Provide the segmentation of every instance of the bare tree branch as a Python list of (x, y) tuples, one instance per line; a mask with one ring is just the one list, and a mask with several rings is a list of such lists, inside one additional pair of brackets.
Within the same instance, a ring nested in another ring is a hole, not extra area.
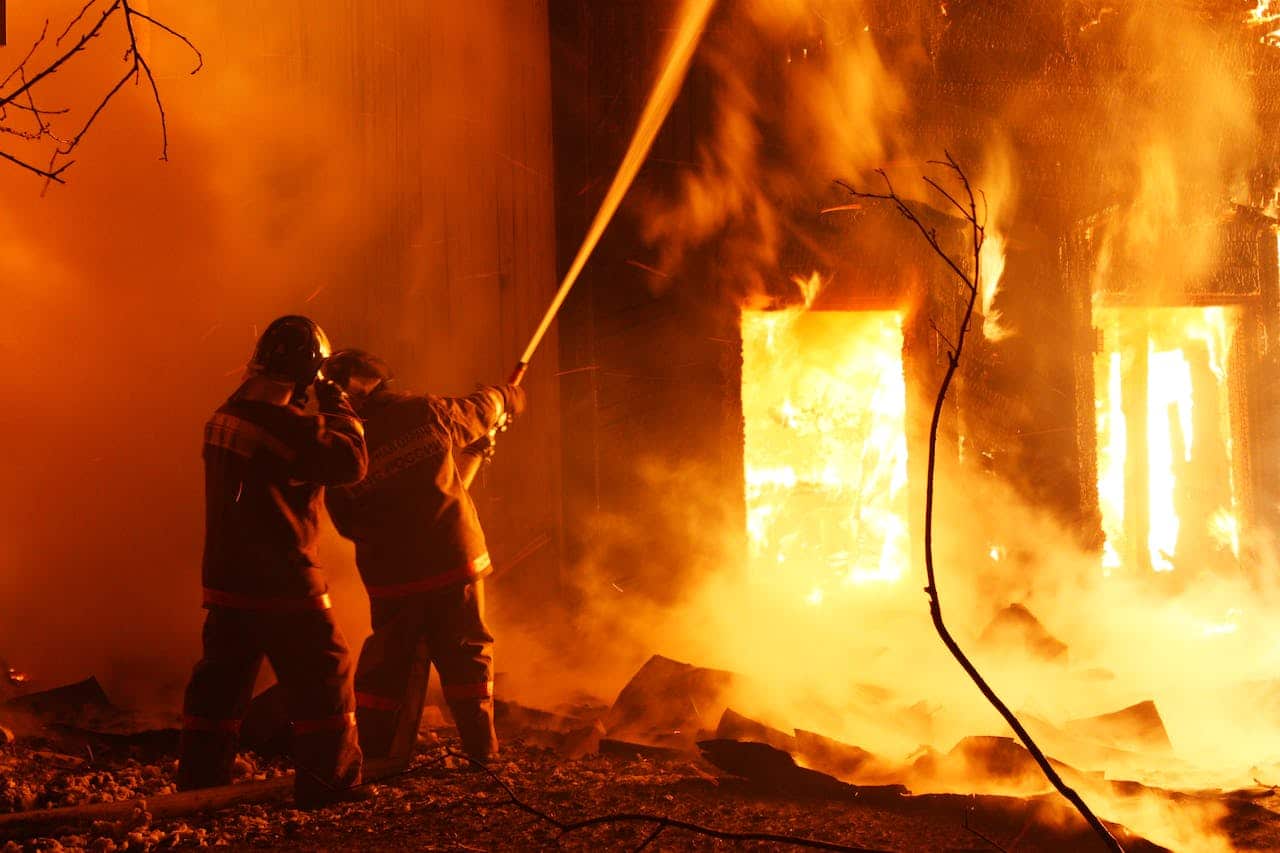
[(5, 152), (0, 149), (0, 159), (8, 161), (39, 176), (58, 183), (65, 183), (64, 179), (60, 177), (61, 173), (75, 161), (69, 161), (56, 168), (44, 169), (31, 164)]
[[(46, 19), (44, 23), (40, 34), (26, 55), (10, 73), (2, 80), (0, 80), (0, 88), (6, 86), (14, 77), (19, 75), (25, 67), (26, 63), (30, 61), (46, 37), (48, 28), (48, 20)], [(0, 111), (5, 106), (0, 103)]]
[(68, 50), (18, 88), (7, 94), (0, 93), (0, 108), (15, 100), (25, 92), (53, 74), (75, 55), (84, 49), (87, 44), (100, 33), (108, 20), (121, 6), (122, 0), (116, 0), (100, 17), (93, 27), (83, 34), (79, 40)]
[(883, 170), (878, 170), (886, 186), (885, 194), (860, 191), (845, 182), (837, 182), (856, 198), (888, 201), (917, 229), (932, 249), (958, 277), (966, 293), (965, 305), (954, 344), (942, 336), (949, 346), (947, 367), (940, 384), (930, 423), (925, 501), (924, 550), (931, 618), (942, 642), (986, 698), (1012, 728), (1051, 784), (1070, 802), (1109, 849), (1123, 853), (1123, 849), (1108, 829), (1073, 788), (1068, 786), (1008, 705), (998, 696), (952, 636), (944, 621), (936, 580), (933, 547), (937, 448), (939, 428), (948, 392), (958, 369), (966, 340), (971, 327), (981, 273), (981, 251), (985, 236), (986, 202), (984, 195), (984, 214), (979, 218), (976, 195), (965, 172), (947, 151), (945, 161), (930, 161), (931, 165), (946, 169), (962, 191), (956, 194), (946, 191), (935, 179), (925, 176), (925, 182), (958, 209), (969, 230), (973, 274), (967, 273), (940, 244), (936, 230), (926, 227), (914, 210), (897, 193)]
[(183, 42), (195, 55), (197, 59), (197, 65), (190, 71), (191, 76), (197, 73), (203, 68), (203, 54), (189, 38), (152, 17), (141, 12), (133, 11), (133, 16), (146, 21), (158, 28), (168, 33)]
[[(42, 169), (20, 154), (0, 151), (0, 158), (52, 181), (65, 182), (61, 175), (73, 162), (68, 159), (116, 96), (131, 79), (138, 85), (144, 80), (149, 88), (160, 121), (161, 141), (160, 160), (168, 160), (168, 119), (152, 64), (139, 47), (138, 26), (145, 23), (179, 40), (195, 54), (196, 64), (190, 73), (195, 74), (203, 67), (203, 56), (191, 40), (173, 28), (134, 7), (135, 0), (87, 0), (53, 43), (58, 46), (79, 30), (73, 42), (38, 70), (28, 70), (48, 34), (47, 20), (32, 49), (0, 83), (0, 133), (36, 146), (48, 140), (49, 166)], [(74, 125), (77, 129), (67, 136), (54, 131), (53, 118), (70, 114), (68, 109), (49, 110), (37, 105), (35, 91), (102, 34), (113, 20), (119, 21), (127, 45), (122, 58), (126, 68), (83, 120)], [(27, 127), (13, 126), (8, 110), (9, 106), (31, 118)], [(105, 4), (90, 26), (81, 29), (92, 10)], [(16, 77), (19, 82), (7, 90)]]

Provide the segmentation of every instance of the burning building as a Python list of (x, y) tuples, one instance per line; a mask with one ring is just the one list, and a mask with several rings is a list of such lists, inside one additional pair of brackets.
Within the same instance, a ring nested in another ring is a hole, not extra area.
[[(689, 589), (672, 572), (733, 576), (698, 604), (742, 609), (773, 638), (743, 655), (761, 666), (781, 642), (793, 648), (769, 669), (781, 694), (796, 688), (790, 668), (840, 666), (810, 647), (849, 642), (844, 658), (877, 672), (878, 643), (855, 634), (895, 635), (875, 614), (925, 603), (919, 598), (927, 421), (961, 305), (953, 276), (905, 221), (831, 182), (880, 192), (879, 167), (913, 199), (952, 255), (965, 263), (964, 226), (915, 176), (946, 150), (969, 166), (990, 210), (979, 317), (941, 426), (937, 538), (954, 617), (974, 643), (1006, 605), (1027, 602), (1066, 635), (1079, 664), (1102, 661), (1149, 689), (1178, 691), (1130, 651), (1182, 647), (1191, 660), (1238, 654), (1242, 679), (1266, 679), (1267, 656), (1220, 645), (1265, 620), (1276, 517), (1274, 327), (1279, 311), (1274, 207), (1276, 118), (1270, 86), (1278, 59), (1254, 4), (1199, 2), (1168, 16), (1148, 4), (740, 4), (719, 7), (701, 56), (641, 178), (631, 217), (616, 224), (562, 324), (566, 517), (590, 521), (566, 528), (567, 556), (599, 566), (632, 600), (683, 601)], [(642, 89), (646, 37), (667, 8), (644, 3), (600, 10), (565, 2), (552, 17), (561, 251), (566, 252), (622, 142), (613, 129)], [(1222, 708), (1184, 694), (1185, 708), (1164, 707), (1181, 746), (1199, 740), (1204, 720), (1225, 721)], [(788, 618), (754, 607), (746, 590), (797, 609)], [(909, 661), (890, 654), (892, 679), (914, 683)], [(1115, 682), (1087, 687), (1099, 701), (1120, 701)], [(617, 518), (630, 517), (647, 535), (616, 535)], [(1045, 689), (1070, 705), (1079, 691)], [(1145, 618), (1158, 612), (1173, 621), (1157, 629)], [(1239, 744), (1239, 760), (1261, 747)]]
[[(690, 754), (699, 737), (767, 743), (860, 783), (909, 783), (916, 792), (1038, 792), (1039, 775), (1001, 771), (1023, 754), (973, 739), (1007, 732), (936, 642), (922, 588), (926, 490), (936, 485), (934, 528), (941, 597), (956, 634), (1057, 759), (1126, 779), (1191, 788), (1269, 779), (1280, 750), (1272, 643), (1280, 504), (1280, 397), (1275, 390), (1280, 293), (1276, 210), (1280, 183), (1279, 10), (1266, 1), (1135, 2), (724, 0), (714, 8), (685, 82), (622, 208), (606, 230), (528, 376), (532, 411), (509, 435), (477, 497), (498, 571), (490, 589), (501, 643), (499, 693), (558, 713), (505, 710), (566, 753)], [(87, 196), (54, 197), (35, 225), (11, 213), (4, 271), (52, 286), (23, 298), (6, 348), (36, 347), (34, 330), (57, 314), (88, 335), (103, 314), (126, 325), (159, 300), (214, 353), (162, 376), (169, 418), (151, 448), (175, 459), (237, 364), (256, 317), (288, 309), (313, 312), (338, 340), (364, 343), (401, 367), (402, 381), (454, 391), (502, 377), (575, 255), (626, 151), (685, 2), (557, 0), (544, 4), (479, 3), (468, 12), (334, 0), (316, 20), (305, 4), (254, 4), (246, 17), (222, 5), (152, 0), (146, 8), (226, 59), (169, 102), (174, 137), (199, 155), (168, 184), (139, 166), (129, 179), (156, 192), (138, 221), (175, 247), (196, 296), (171, 296), (170, 267), (130, 243), (70, 240), (84, 210), (114, 221), (128, 209), (128, 185), (96, 171)], [(66, 455), (80, 398), (23, 385), (53, 428), (33, 439), (59, 476), (107, 461), (132, 498), (91, 519), (75, 542), (30, 505), (62, 506), (63, 494), (35, 464), (22, 477), (36, 498), (5, 497), (30, 523), (15, 526), (14, 561), (46, 557), (59, 583), (14, 586), (12, 610), (42, 611), (70, 588), (83, 623), (110, 628), (71, 552), (133, 553), (131, 531), (162, 514), (167, 537), (151, 537), (140, 559), (169, 566), (198, 545), (195, 457), (141, 486), (120, 425), (86, 457)], [(967, 300), (951, 268), (976, 274), (967, 222), (920, 177), (952, 155), (977, 188), (986, 225), (972, 334), (938, 422), (936, 476), (927, 471), (931, 415)], [(82, 652), (78, 633), (41, 651), (48, 662), (157, 659), (194, 628), (165, 603), (181, 592), (175, 573), (124, 572), (127, 593), (158, 612), (143, 638)], [(1169, 844), (1221, 842), (1213, 814), (1107, 800), (1107, 815)], [(91, 339), (116, 373), (146, 365), (192, 336), (148, 329), (131, 347), (100, 331)], [(348, 550), (326, 543), (348, 634), (361, 637), (368, 625)], [(908, 200), (938, 252), (887, 205), (849, 192), (884, 189), (883, 179)], [(125, 293), (77, 307), (75, 296), (98, 269), (132, 283)], [(0, 639), (21, 666), (26, 632), (11, 618)], [(649, 660), (607, 712), (593, 705)], [(131, 133), (107, 124), (109, 151), (129, 150)], [(97, 365), (48, 361), (76, 381)]]
[[(644, 177), (648, 205), (613, 237), (566, 325), (582, 332), (565, 336), (566, 478), (574, 507), (620, 509), (634, 483), (633, 452), (702, 462), (746, 488), (731, 524), (759, 537), (761, 489), (821, 493), (827, 480), (870, 477), (868, 491), (905, 497), (872, 470), (833, 471), (851, 462), (818, 436), (840, 434), (861, 449), (882, 424), (835, 424), (842, 417), (885, 414), (916, 403), (900, 386), (886, 405), (877, 378), (841, 373), (842, 360), (930, 395), (952, 294), (937, 260), (913, 245), (914, 234), (829, 186), (834, 178), (875, 182), (868, 168), (915, 155), (940, 157), (943, 147), (984, 170), (992, 211), (982, 309), (983, 343), (963, 370), (951, 455), (1016, 486), (1028, 501), (1051, 512), (1110, 569), (1167, 573), (1182, 553), (1194, 563), (1225, 550), (1238, 567), (1241, 542), (1274, 526), (1269, 435), (1275, 421), (1266, 377), (1276, 307), (1274, 219), (1269, 215), (1271, 113), (1265, 88), (1277, 61), (1235, 4), (1203, 4), (1204, 36), (1187, 48), (1215, 80), (1238, 72), (1216, 100), (1259, 102), (1248, 116), (1211, 116), (1184, 132), (1212, 135), (1189, 146), (1160, 136), (1164, 125), (1186, 117), (1176, 79), (1157, 79), (1139, 93), (1124, 88), (1161, 62), (1141, 53), (1152, 9), (963, 4), (865, 6), (843, 17), (807, 10), (778, 23), (746, 3), (726, 6), (708, 36), (710, 59), (695, 73)], [(568, 4), (557, 23), (557, 126), (565, 213), (569, 221), (620, 142), (608, 129), (623, 97), (640, 95), (633, 60), (609, 33), (643, 31), (666, 10), (625, 6), (602, 15)], [(817, 351), (828, 378), (766, 351), (787, 321), (766, 311), (813, 299), (792, 281), (822, 283), (806, 337), (842, 339), (847, 352)], [(842, 93), (844, 104), (896, 111), (878, 123), (849, 113), (802, 118), (788, 99), (820, 80), (840, 81), (852, 61), (882, 94)], [(764, 429), (790, 429), (794, 453), (817, 440), (808, 475), (757, 456)], [(844, 140), (813, 138), (808, 160), (786, 158), (805, 148), (787, 125), (790, 120), (869, 140), (833, 156)], [(750, 71), (737, 64), (740, 20), (753, 15), (756, 26), (776, 25), (769, 38), (744, 39), (759, 56)], [(867, 396), (802, 405), (786, 394), (823, 395), (836, 374)], [(910, 418), (874, 447), (910, 482), (894, 444), (911, 432)], [(898, 365), (887, 369), (851, 341), (865, 335)], [(734, 102), (734, 85), (759, 84), (751, 103)], [(685, 251), (678, 259), (657, 235), (674, 237)], [(944, 233), (959, 226), (940, 211), (935, 220)], [(851, 312), (843, 333), (834, 312)], [(930, 318), (939, 329), (910, 330)], [(678, 437), (657, 424), (680, 424)]]

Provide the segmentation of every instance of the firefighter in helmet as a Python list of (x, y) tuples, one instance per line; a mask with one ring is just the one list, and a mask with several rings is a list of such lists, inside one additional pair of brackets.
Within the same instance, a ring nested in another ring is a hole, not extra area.
[[(242, 384), (206, 423), (204, 437), (206, 533), (203, 563), (203, 602), (207, 612), (203, 632), (203, 653), (186, 688), (178, 783), (182, 790), (230, 783), (239, 731), (263, 657), (269, 660), (288, 699), (296, 764), (295, 798), (303, 806), (368, 796), (361, 783), (362, 755), (357, 742), (349, 649), (332, 616), (326, 583), (315, 559), (323, 487), (359, 482), (369, 462), (362, 427), (340, 386), (318, 375), (331, 350), (323, 330), (307, 317), (285, 315), (269, 325), (258, 342)], [(308, 387), (315, 393), (319, 414), (303, 413)]]
[(345, 389), (364, 422), (370, 453), (369, 473), (361, 483), (327, 491), (326, 504), (338, 531), (355, 542), (357, 566), (370, 597), (373, 633), (362, 648), (355, 677), (357, 710), (362, 746), (369, 757), (406, 757), (411, 753), (423, 709), (430, 665), (434, 666), (466, 752), (474, 759), (487, 762), (498, 748), (493, 722), (492, 636), (485, 624), (482, 578), (492, 570), (485, 540), (468, 488), (469, 476), (459, 471), (472, 463), (504, 420), (523, 411), (526, 397), (518, 385), (487, 386), (468, 396), (452, 398), (398, 392), (388, 387), (393, 375), (383, 360), (362, 350), (342, 350), (331, 356), (325, 374)]

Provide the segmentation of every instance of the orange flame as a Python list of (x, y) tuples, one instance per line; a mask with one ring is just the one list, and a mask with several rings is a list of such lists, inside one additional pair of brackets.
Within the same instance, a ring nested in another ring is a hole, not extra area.
[(898, 580), (908, 567), (905, 417), (905, 383), (902, 360), (902, 315), (892, 311), (842, 312), (808, 310), (820, 282), (816, 275), (801, 284), (807, 305), (783, 311), (746, 311), (742, 312), (744, 451), (748, 535), (753, 568), (771, 578), (782, 577), (786, 587), (815, 606), (846, 585)]
[(999, 341), (1009, 336), (1010, 330), (1003, 325), (1001, 313), (994, 309), (995, 300), (1004, 271), (1006, 262), (1005, 240), (1001, 234), (993, 230), (989, 230), (984, 239), (980, 255), (981, 271), (979, 284), (980, 290), (980, 307), (983, 319), (982, 334), (990, 341)]
[[(1246, 16), (1245, 23), (1253, 25), (1270, 25), (1280, 21), (1280, 10), (1277, 10), (1276, 0), (1257, 0), (1255, 8)], [(1262, 43), (1273, 46), (1280, 46), (1280, 27), (1269, 31), (1259, 38)]]
[(1156, 572), (1173, 571), (1187, 554), (1203, 560), (1215, 553), (1239, 559), (1240, 539), (1236, 491), (1232, 470), (1231, 400), (1227, 374), (1230, 346), (1240, 318), (1236, 309), (1219, 306), (1150, 309), (1113, 307), (1094, 311), (1105, 344), (1095, 360), (1097, 403), (1099, 501), (1106, 538), (1103, 567), (1108, 571), (1127, 565), (1148, 566)]

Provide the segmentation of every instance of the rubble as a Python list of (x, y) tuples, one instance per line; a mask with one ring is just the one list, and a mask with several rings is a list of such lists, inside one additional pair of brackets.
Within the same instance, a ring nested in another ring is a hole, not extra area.
[(796, 753), (798, 746), (794, 736), (765, 725), (740, 714), (730, 708), (726, 708), (715, 731), (715, 738), (720, 739), (752, 741), (767, 744), (788, 753)]
[(910, 793), (903, 785), (890, 785), (866, 788), (845, 783), (827, 774), (798, 766), (791, 754), (765, 743), (717, 738), (698, 742), (698, 747), (709, 762), (728, 773), (747, 779), (768, 790), (804, 797), (808, 796), (842, 798), (878, 798), (902, 796)]
[(1021, 604), (1014, 603), (1000, 610), (987, 625), (979, 637), (979, 645), (990, 650), (1022, 650), (1043, 661), (1066, 664), (1068, 657), (1068, 646), (1050, 633), (1030, 610)]
[(109, 712), (115, 709), (97, 679), (90, 677), (82, 681), (42, 691), (24, 694), (9, 700), (0, 705), (0, 711), (25, 713), (49, 719), (84, 719), (87, 712)]
[(610, 737), (652, 745), (693, 750), (700, 730), (708, 730), (715, 726), (727, 707), (729, 693), (741, 677), (731, 672), (702, 668), (654, 654), (623, 688), (601, 722)]
[(797, 729), (795, 735), (797, 760), (803, 765), (828, 774), (847, 782), (865, 785), (877, 785), (890, 784), (905, 777), (901, 765), (896, 765), (859, 747), (843, 743), (818, 734)]
[[(823, 838), (884, 849), (964, 849), (967, 821), (978, 820), (990, 838), (1017, 839), (1018, 849), (1075, 851), (1089, 839), (1088, 830), (1067, 820), (1034, 763), (1021, 745), (1007, 737), (965, 737), (945, 754), (926, 748), (908, 765), (810, 731), (787, 733), (724, 706), (714, 733), (706, 730), (692, 753), (682, 737), (661, 745), (616, 735), (619, 730), (652, 737), (654, 722), (696, 716), (671, 702), (683, 694), (723, 702), (733, 675), (658, 658), (646, 665), (645, 681), (658, 686), (658, 702), (632, 693), (607, 710), (591, 702), (545, 710), (502, 699), (497, 716), (504, 749), (495, 770), (505, 781), (560, 818), (575, 819), (616, 811), (676, 816), (698, 824)], [(428, 836), (449, 847), (511, 848), (512, 808), (495, 781), (452, 753), (455, 733), (438, 710), (425, 716), (419, 755), (409, 768), (368, 765), (387, 790), (371, 802), (302, 813), (288, 806), (292, 782), (286, 760), (243, 752), (236, 761), (237, 787), (176, 794), (176, 728), (126, 730), (124, 720), (155, 720), (115, 709), (116, 731), (99, 731), (67, 722), (49, 722), (14, 732), (13, 741), (0, 749), (0, 838), (19, 836), (27, 849), (145, 850), (183, 846), (253, 845), (287, 849), (364, 848), (419, 844)], [(1221, 795), (1177, 794), (1132, 783), (1117, 783), (1055, 761), (1070, 784), (1140, 802), (1155, 796), (1171, 803), (1221, 803), (1232, 832), (1249, 839), (1280, 839), (1280, 807), (1270, 789)], [(1079, 729), (1121, 740), (1150, 732), (1158, 713), (1142, 705), (1062, 728), (1034, 720), (1058, 737), (1089, 743)], [(517, 846), (583, 849), (637, 845), (644, 837), (620, 826), (569, 837), (525, 821)], [(1128, 834), (1126, 850), (1158, 849)], [(101, 718), (101, 702), (86, 712), (89, 720)], [(1016, 797), (971, 794), (975, 787)], [(212, 814), (190, 815), (196, 807), (222, 809)], [(618, 727), (606, 735), (606, 719)]]
[[(1051, 786), (1035, 760), (1023, 745), (1010, 736), (971, 736), (963, 738), (944, 756), (932, 751), (918, 758), (912, 765), (912, 774), (917, 780), (935, 790), (965, 791), (971, 789), (975, 781), (979, 779), (984, 790), (1019, 796), (1031, 796), (1051, 791)], [(1071, 784), (1080, 779), (1081, 773), (1074, 768), (1050, 757), (1050, 763)]]
[(610, 755), (625, 758), (640, 758), (657, 761), (676, 761), (688, 758), (688, 754), (685, 750), (654, 746), (607, 738), (601, 738), (598, 745), (598, 753), (605, 755)]
[(1162, 719), (1154, 702), (1147, 700), (1109, 714), (1067, 722), (1064, 728), (1068, 733), (1091, 738), (1106, 745), (1125, 750), (1171, 754), (1173, 749)]

